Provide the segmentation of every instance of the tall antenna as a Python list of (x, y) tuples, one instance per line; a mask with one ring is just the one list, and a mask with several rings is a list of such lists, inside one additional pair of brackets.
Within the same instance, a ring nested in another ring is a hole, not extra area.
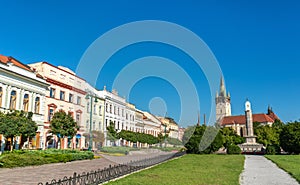
[(206, 114), (204, 114), (204, 125), (206, 125)]

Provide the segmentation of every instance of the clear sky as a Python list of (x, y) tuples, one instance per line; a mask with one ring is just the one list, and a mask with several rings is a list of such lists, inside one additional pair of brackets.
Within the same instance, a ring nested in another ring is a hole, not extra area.
[[(1, 23), (0, 34), (0, 54), (12, 56), (24, 63), (32, 63), (38, 61), (47, 61), (55, 65), (63, 65), (75, 71), (83, 54), (92, 42), (106, 32), (120, 25), (134, 21), (151, 20), (162, 20), (178, 24), (190, 30), (199, 36), (208, 46), (214, 54), (222, 70), (225, 79), (227, 90), (231, 92), (232, 102), (232, 113), (235, 115), (244, 113), (244, 103), (247, 97), (251, 102), (254, 113), (266, 112), (268, 105), (272, 106), (274, 111), (283, 121), (298, 120), (300, 116), (300, 77), (299, 73), (300, 65), (300, 3), (296, 1), (220, 1), (193, 1), (159, 0), (143, 1), (139, 0), (123, 1), (52, 1), (1, 1), (0, 16)], [(97, 88), (102, 89), (105, 84), (111, 90), (113, 81), (122, 68), (135, 59), (151, 55), (160, 56), (176, 61), (191, 77), (196, 86), (200, 101), (200, 112), (209, 114), (211, 97), (205, 76), (199, 67), (192, 63), (187, 55), (174, 47), (157, 43), (139, 43), (125, 48), (115, 53), (102, 69), (101, 76), (97, 82)], [(148, 77), (137, 82), (131, 89), (130, 96), (126, 98), (140, 109), (147, 110), (151, 109), (154, 113), (163, 114), (179, 119), (180, 105), (179, 99), (181, 95), (168, 80), (155, 77)], [(190, 110), (190, 120), (184, 120), (189, 124), (193, 124), (197, 119), (197, 110)], [(148, 104), (152, 98), (152, 104)], [(153, 107), (158, 107), (156, 111)]]

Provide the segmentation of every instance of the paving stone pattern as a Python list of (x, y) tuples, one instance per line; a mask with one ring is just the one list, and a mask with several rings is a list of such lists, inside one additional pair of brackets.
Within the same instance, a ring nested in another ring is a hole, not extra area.
[(102, 169), (111, 165), (130, 162), (131, 161), (144, 159), (161, 155), (166, 155), (162, 153), (141, 153), (143, 154), (138, 153), (134, 154), (134, 153), (129, 155), (117, 157), (113, 156), (103, 155), (103, 158), (91, 160), (77, 161), (65, 163), (49, 164), (39, 166), (25, 167), (9, 169), (0, 169), (0, 185), (37, 185), (40, 181), (44, 184), (51, 181), (53, 179), (57, 179), (55, 180), (61, 179), (65, 176), (72, 176), (75, 171), (78, 175), (84, 172), (88, 172), (94, 170)]

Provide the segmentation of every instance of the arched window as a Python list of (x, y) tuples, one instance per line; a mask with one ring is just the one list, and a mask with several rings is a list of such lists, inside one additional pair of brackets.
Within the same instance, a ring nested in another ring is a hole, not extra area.
[(26, 112), (28, 112), (29, 96), (28, 94), (25, 94), (23, 100), (23, 110)]
[(39, 114), (40, 110), (40, 99), (41, 98), (37, 97), (35, 99), (34, 109), (34, 113)]
[(99, 109), (99, 113), (100, 117), (102, 115), (101, 111), (102, 113), (102, 106), (100, 104)]
[(0, 108), (2, 105), (2, 101), (3, 91), (2, 87), (0, 87)]
[(87, 103), (87, 113), (91, 112), (90, 111), (90, 105), (88, 101)]
[(16, 99), (17, 97), (16, 92), (14, 89), (13, 91), (11, 91), (10, 98), (10, 102), (9, 106), (10, 104), (9, 109), (14, 110), (16, 109)]

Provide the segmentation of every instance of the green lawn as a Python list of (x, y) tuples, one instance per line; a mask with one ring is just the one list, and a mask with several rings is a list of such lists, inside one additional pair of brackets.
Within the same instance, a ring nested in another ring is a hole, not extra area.
[(290, 174), (300, 183), (300, 155), (266, 155), (267, 158), (271, 160), (275, 163), (281, 168), (288, 172)]
[(231, 184), (229, 185), (239, 184), (239, 176), (243, 169), (244, 163), (244, 155), (194, 155), (190, 154), (174, 160), (172, 160), (149, 169), (130, 175), (126, 177), (113, 182), (107, 183), (110, 185), (118, 185), (122, 184), (127, 185), (127, 184), (134, 185), (145, 185), (149, 184), (154, 185), (187, 185), (185, 184), (191, 185), (224, 184)]

